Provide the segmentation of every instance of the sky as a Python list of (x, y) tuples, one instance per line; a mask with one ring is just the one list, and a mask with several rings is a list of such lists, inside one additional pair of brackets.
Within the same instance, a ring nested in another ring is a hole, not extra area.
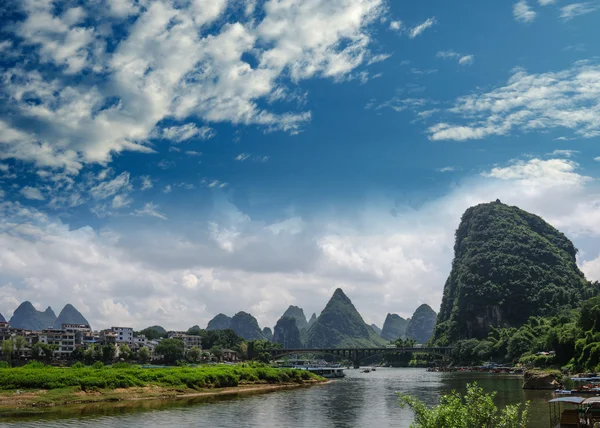
[(217, 313), (251, 312), (262, 326), (272, 326), (290, 304), (302, 307), (307, 315), (320, 312), (335, 289), (341, 286), (367, 321), (381, 326), (388, 312), (408, 317), (423, 302), (438, 310), (453, 256), (454, 232), (468, 206), (498, 199), (541, 216), (572, 239), (579, 251), (578, 264), (589, 280), (600, 280), (600, 44), (600, 1), (534, 0), (483, 2), (479, 0), (402, 2), (381, 0), (5, 0), (0, 5), (0, 310), (7, 320), (22, 301), (29, 300), (41, 311), (50, 305), (57, 314), (67, 302), (79, 309), (94, 327), (162, 325), (172, 330), (204, 325)]

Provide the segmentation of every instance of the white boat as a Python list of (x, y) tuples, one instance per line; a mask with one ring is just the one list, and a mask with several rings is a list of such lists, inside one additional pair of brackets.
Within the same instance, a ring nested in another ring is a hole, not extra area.
[(318, 366), (295, 366), (294, 369), (307, 370), (319, 376), (326, 378), (341, 378), (345, 377), (344, 368), (340, 367)]

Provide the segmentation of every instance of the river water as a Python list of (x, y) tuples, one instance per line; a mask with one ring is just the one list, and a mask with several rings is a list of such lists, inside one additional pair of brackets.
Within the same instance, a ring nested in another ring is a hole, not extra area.
[(488, 392), (497, 391), (497, 405), (531, 402), (530, 428), (547, 428), (549, 424), (547, 400), (553, 397), (552, 391), (523, 391), (521, 376), (480, 373), (431, 373), (421, 369), (399, 368), (378, 368), (376, 372), (363, 373), (359, 370), (346, 370), (346, 378), (321, 385), (258, 394), (169, 402), (105, 403), (100, 405), (71, 407), (49, 414), (41, 414), (21, 419), (0, 419), (0, 427), (111, 427), (127, 428), (168, 427), (223, 427), (230, 428), (276, 427), (280, 428), (317, 427), (408, 427), (413, 419), (411, 410), (399, 408), (396, 392), (414, 395), (430, 405), (437, 404), (441, 395), (453, 389), (464, 392), (466, 383), (476, 381)]

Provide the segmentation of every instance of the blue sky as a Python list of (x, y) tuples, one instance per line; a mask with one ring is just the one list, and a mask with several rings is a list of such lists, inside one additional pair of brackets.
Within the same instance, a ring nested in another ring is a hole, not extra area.
[(160, 0), (63, 1), (31, 0), (3, 2), (0, 48), (3, 85), (0, 89), (0, 312), (7, 316), (26, 298), (42, 309), (51, 304), (56, 311), (70, 301), (96, 325), (125, 324), (141, 327), (158, 322), (174, 329), (204, 324), (218, 312), (250, 311), (265, 326), (272, 325), (290, 303), (318, 313), (336, 287), (344, 287), (368, 322), (382, 323), (387, 311), (409, 316), (421, 302), (437, 310), (452, 257), (453, 233), (466, 207), (498, 198), (543, 216), (573, 239), (580, 252), (579, 263), (589, 279), (600, 279), (600, 198), (596, 181), (600, 173), (600, 46), (600, 3), (559, 0), (480, 2), (425, 1), (412, 4), (380, 0)]

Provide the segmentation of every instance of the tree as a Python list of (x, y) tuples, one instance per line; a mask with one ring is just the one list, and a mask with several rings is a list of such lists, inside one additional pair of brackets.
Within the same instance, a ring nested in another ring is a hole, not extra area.
[(12, 339), (8, 339), (3, 341), (1, 346), (2, 350), (2, 355), (5, 360), (10, 362), (11, 361), (14, 348), (14, 344)]
[(17, 336), (13, 339), (15, 348), (17, 355), (18, 356), (22, 350), (26, 347), (27, 343), (26, 337), (22, 336)]
[(101, 351), (101, 358), (103, 362), (108, 363), (113, 361), (116, 355), (116, 349), (115, 345), (111, 344), (106, 344), (102, 346)]
[(150, 352), (148, 347), (144, 346), (145, 347), (141, 347), (138, 351), (138, 357), (141, 363), (146, 363), (150, 360), (151, 356)]
[(194, 363), (199, 361), (201, 354), (201, 349), (195, 346), (193, 347), (187, 351), (187, 357), (189, 361)]
[(415, 414), (415, 421), (411, 424), (411, 428), (437, 428), (441, 427), (450, 428), (525, 428), (528, 421), (528, 401), (522, 409), (520, 405), (509, 405), (500, 411), (492, 401), (496, 393), (485, 394), (482, 388), (475, 384), (467, 384), (467, 393), (463, 396), (455, 391), (442, 397), (439, 405), (429, 409), (423, 402), (416, 398), (407, 395), (400, 396), (400, 403), (402, 407), (408, 406)]
[(182, 360), (184, 356), (184, 342), (180, 339), (173, 338), (171, 339), (162, 339), (155, 349), (155, 354), (162, 356), (165, 363), (168, 364), (175, 364), (178, 360)]
[(127, 344), (121, 344), (119, 347), (119, 356), (125, 360), (127, 360), (131, 358), (132, 356), (132, 352), (130, 348)]

